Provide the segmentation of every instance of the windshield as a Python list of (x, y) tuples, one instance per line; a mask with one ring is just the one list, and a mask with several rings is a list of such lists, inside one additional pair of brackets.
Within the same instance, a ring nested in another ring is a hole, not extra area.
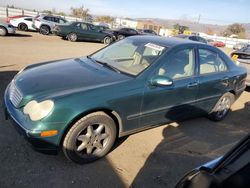
[(92, 55), (91, 58), (95, 60), (96, 61), (104, 63), (115, 68), (121, 72), (136, 76), (148, 67), (159, 57), (166, 51), (166, 47), (161, 46), (153, 43), (150, 43), (146, 41), (136, 41), (132, 38), (127, 38), (107, 47)]

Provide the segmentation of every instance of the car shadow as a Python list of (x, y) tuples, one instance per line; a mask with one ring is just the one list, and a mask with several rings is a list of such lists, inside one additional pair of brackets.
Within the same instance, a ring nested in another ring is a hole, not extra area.
[[(57, 155), (48, 155), (33, 151), (30, 145), (15, 129), (11, 124), (10, 121), (6, 121), (4, 115), (4, 111), (2, 107), (2, 102), (4, 91), (6, 87), (17, 73), (17, 71), (0, 71), (0, 93), (1, 97), (0, 120), (0, 162), (1, 167), (0, 172), (1, 176), (0, 181), (0, 187), (32, 187), (36, 186), (43, 187), (97, 187), (127, 187), (117, 172), (120, 172), (112, 165), (107, 157), (90, 164), (80, 165), (74, 163), (67, 160), (61, 152)], [(124, 140), (120, 139), (116, 147), (124, 141)]]
[(133, 182), (131, 187), (139, 187), (142, 185), (146, 185), (143, 187), (174, 187), (178, 180), (188, 172), (197, 167), (213, 159), (223, 155), (239, 140), (245, 136), (250, 130), (249, 124), (250, 118), (250, 102), (245, 102), (244, 108), (230, 112), (224, 120), (220, 122), (214, 122), (202, 117), (173, 123), (166, 126), (163, 131), (163, 139), (157, 146), (147, 159), (143, 167), (141, 168)]
[(32, 35), (26, 34), (14, 33), (16, 34), (9, 34), (4, 37), (32, 37)]

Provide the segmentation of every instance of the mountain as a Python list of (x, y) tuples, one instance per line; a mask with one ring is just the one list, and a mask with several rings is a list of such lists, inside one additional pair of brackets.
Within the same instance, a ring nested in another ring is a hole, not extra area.
[[(180, 20), (168, 19), (150, 18), (140, 18), (137, 20), (150, 20), (157, 23), (161, 24), (167, 28), (173, 28), (173, 25), (177, 24), (184, 25), (190, 28), (191, 31), (196, 32), (206, 32), (209, 30), (218, 35), (226, 29), (228, 25), (223, 25), (209, 24), (203, 23), (193, 22), (186, 20)], [(250, 23), (244, 23), (242, 24), (246, 30), (247, 39), (248, 38), (250, 38)]]

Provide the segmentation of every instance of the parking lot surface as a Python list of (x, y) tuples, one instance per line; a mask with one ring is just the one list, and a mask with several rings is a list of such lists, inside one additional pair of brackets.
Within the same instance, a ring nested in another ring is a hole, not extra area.
[[(246, 90), (232, 107), (229, 115), (221, 122), (213, 122), (204, 117), (184, 121), (163, 126), (139, 133), (120, 139), (114, 150), (108, 154), (105, 158), (90, 164), (82, 165), (78, 165), (68, 161), (61, 152), (58, 156), (42, 154), (34, 151), (30, 146), (16, 131), (9, 121), (4, 120), (3, 108), (0, 108), (0, 187), (110, 187), (173, 187), (176, 182), (188, 171), (214, 158), (222, 155), (240, 139), (250, 131), (250, 92)], [(1, 107), (4, 90), (6, 86), (20, 69), (29, 64), (51, 60), (83, 56), (90, 54), (104, 46), (105, 45), (99, 43), (79, 42), (72, 43), (61, 39), (55, 36), (43, 36), (37, 33), (29, 32), (18, 32), (18, 36), (9, 36), (0, 38), (0, 101)], [(230, 52), (227, 48), (225, 52)]]

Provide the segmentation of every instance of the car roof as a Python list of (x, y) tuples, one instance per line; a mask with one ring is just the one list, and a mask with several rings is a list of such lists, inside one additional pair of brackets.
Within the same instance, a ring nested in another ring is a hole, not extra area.
[(144, 36), (139, 35), (141, 36), (133, 36), (129, 37), (129, 38), (139, 42), (140, 41), (149, 41), (147, 42), (152, 43), (166, 47), (168, 47), (168, 48), (183, 44), (203, 44), (201, 43), (196, 41), (188, 40), (184, 40), (180, 38), (174, 37), (168, 37), (154, 36), (142, 35)]

